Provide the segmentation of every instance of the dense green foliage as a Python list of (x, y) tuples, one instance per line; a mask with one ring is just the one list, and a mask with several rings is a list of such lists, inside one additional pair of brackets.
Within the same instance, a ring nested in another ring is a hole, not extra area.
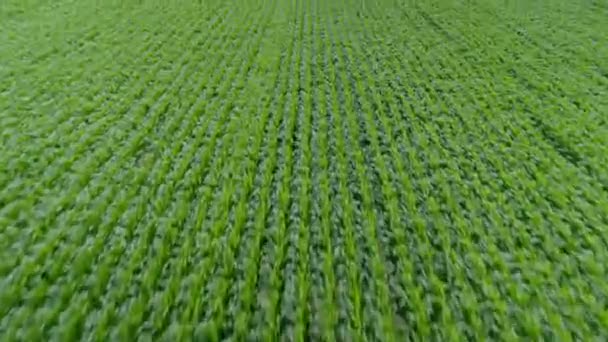
[(462, 340), (602, 340), (608, 336), (608, 6), (603, 1), (362, 0), (140, 1), (9, 0), (0, 2), (0, 340), (69, 340), (128, 341), (147, 339), (347, 341)]

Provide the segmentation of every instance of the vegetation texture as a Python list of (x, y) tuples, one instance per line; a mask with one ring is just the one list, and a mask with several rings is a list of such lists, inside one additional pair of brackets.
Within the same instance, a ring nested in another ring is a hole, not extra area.
[(344, 341), (467, 340), (601, 341), (608, 338), (608, 8), (603, 1), (529, 0), (335, 0), (165, 1), (153, 0), (5, 0), (0, 3), (0, 339), (29, 341), (242, 340)]

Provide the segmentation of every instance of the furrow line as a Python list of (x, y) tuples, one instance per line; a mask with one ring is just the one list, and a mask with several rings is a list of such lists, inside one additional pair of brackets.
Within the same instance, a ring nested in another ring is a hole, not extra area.
[(336, 339), (335, 333), (338, 321), (337, 304), (335, 300), (336, 282), (334, 271), (333, 243), (331, 237), (331, 202), (328, 169), (329, 169), (328, 126), (326, 102), (322, 97), (322, 89), (324, 81), (322, 65), (325, 55), (325, 32), (321, 21), (322, 12), (320, 1), (313, 1), (311, 15), (314, 19), (311, 25), (311, 34), (312, 39), (310, 64), (311, 92), (311, 163), (311, 196), (310, 247), (311, 297), (310, 324), (308, 339), (313, 340), (321, 340), (326, 339), (331, 341)]
[[(336, 231), (334, 241), (345, 248), (337, 260), (342, 260), (345, 264), (345, 283), (338, 283), (338, 302), (348, 310), (348, 317), (339, 317), (340, 325), (337, 334), (338, 338), (346, 340), (357, 339), (362, 340), (371, 318), (364, 311), (364, 297), (368, 290), (364, 282), (364, 278), (369, 276), (363, 273), (363, 264), (357, 246), (363, 245), (361, 237), (354, 229), (358, 222), (355, 214), (356, 204), (351, 196), (351, 189), (352, 177), (347, 170), (352, 163), (347, 158), (345, 152), (348, 148), (345, 141), (345, 129), (342, 120), (343, 112), (341, 106), (343, 99), (343, 91), (339, 85), (338, 72), (339, 68), (334, 29), (328, 21), (325, 28), (328, 35), (328, 43), (326, 47), (327, 60), (323, 63), (329, 78), (327, 84), (326, 93), (328, 104), (332, 140), (330, 141), (332, 159), (330, 163), (331, 172), (335, 177), (332, 181), (332, 186), (336, 199), (334, 210), (333, 224)], [(335, 18), (339, 17), (334, 12)]]

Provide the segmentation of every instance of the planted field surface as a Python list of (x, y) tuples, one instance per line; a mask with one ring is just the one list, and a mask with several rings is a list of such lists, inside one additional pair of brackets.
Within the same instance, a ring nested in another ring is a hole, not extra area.
[(0, 3), (0, 339), (5, 340), (212, 340), (382, 341), (427, 340), (601, 340), (608, 337), (608, 84), (608, 7), (602, 1), (399, 1), (385, 0), (129, 1), (11, 0)]

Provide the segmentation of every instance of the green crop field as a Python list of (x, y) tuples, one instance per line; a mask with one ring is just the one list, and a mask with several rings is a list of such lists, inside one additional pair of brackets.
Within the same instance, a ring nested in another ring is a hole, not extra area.
[(608, 333), (608, 2), (585, 0), (199, 0), (0, 0), (0, 341), (188, 341), (465, 341), (606, 341)]

